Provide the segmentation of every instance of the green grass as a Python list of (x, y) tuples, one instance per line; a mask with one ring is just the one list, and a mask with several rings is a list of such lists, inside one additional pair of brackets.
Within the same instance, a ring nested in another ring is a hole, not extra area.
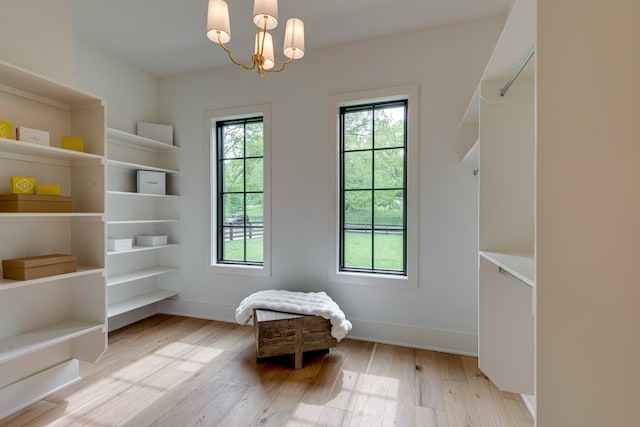
[[(225, 241), (224, 258), (227, 261), (244, 261), (244, 247), (245, 239), (238, 239), (230, 241), (232, 240)], [(246, 240), (247, 252), (247, 261), (252, 261), (263, 262), (263, 237), (255, 237)]]
[[(402, 271), (403, 267), (403, 235), (393, 234), (376, 233), (374, 239), (374, 261), (372, 265), (372, 237), (371, 233), (345, 232), (345, 266), (353, 268), (371, 268)], [(225, 241), (224, 258), (228, 261), (244, 261), (244, 248), (245, 240), (238, 239), (230, 241)], [(263, 237), (256, 237), (246, 240), (247, 260), (263, 262)]]
[(403, 235), (391, 234), (376, 233), (374, 237), (374, 248), (373, 255), (374, 259), (372, 264), (372, 235), (369, 233), (353, 232), (345, 232), (345, 267), (358, 268), (370, 268), (403, 271)]

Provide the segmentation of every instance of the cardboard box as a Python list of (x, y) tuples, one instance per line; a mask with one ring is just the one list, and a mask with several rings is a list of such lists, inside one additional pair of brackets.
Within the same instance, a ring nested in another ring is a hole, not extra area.
[(5, 194), (0, 196), (0, 212), (23, 213), (67, 213), (72, 211), (72, 204), (71, 197), (61, 196), (38, 195), (22, 194)]
[(136, 238), (136, 244), (140, 246), (157, 246), (166, 245), (168, 240), (166, 235), (137, 235)]
[(57, 185), (36, 185), (36, 189), (35, 193), (38, 195), (45, 195), (60, 196), (61, 194), (61, 187)]
[(83, 142), (83, 137), (61, 136), (61, 148), (66, 149), (82, 152), (84, 151)]
[(41, 145), (49, 146), (49, 132), (25, 127), (17, 127), (16, 132), (17, 140), (25, 142), (29, 142)]
[(108, 241), (108, 251), (120, 251), (132, 249), (133, 245), (133, 239), (131, 238), (111, 239), (111, 237)]
[(0, 138), (12, 139), (13, 132), (12, 131), (12, 123), (6, 121), (0, 120)]
[(35, 178), (31, 177), (11, 176), (10, 178), (11, 192), (14, 194), (35, 194)]
[(27, 280), (67, 273), (75, 272), (77, 268), (77, 255), (51, 254), (50, 255), (38, 256), (5, 260), (2, 261), (3, 273), (3, 278), (13, 280)]
[(160, 124), (141, 122), (137, 122), (137, 135), (171, 145), (173, 145), (173, 126)]
[(166, 174), (163, 172), (139, 170), (137, 172), (137, 189), (138, 193), (166, 195)]

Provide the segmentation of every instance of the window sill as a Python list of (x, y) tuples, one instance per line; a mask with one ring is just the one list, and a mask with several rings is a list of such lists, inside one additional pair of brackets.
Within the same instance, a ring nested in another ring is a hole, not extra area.
[(270, 277), (270, 269), (266, 266), (258, 266), (234, 264), (214, 264), (207, 267), (207, 272), (214, 274), (220, 274), (243, 275), (247, 276)]
[(400, 289), (413, 289), (417, 288), (417, 280), (408, 276), (391, 275), (368, 273), (350, 272), (332, 271), (330, 274), (330, 278), (333, 282), (366, 286), (389, 287)]

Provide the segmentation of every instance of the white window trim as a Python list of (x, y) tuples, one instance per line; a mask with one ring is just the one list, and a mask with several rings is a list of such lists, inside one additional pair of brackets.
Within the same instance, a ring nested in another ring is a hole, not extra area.
[[(271, 275), (271, 104), (266, 104), (259, 105), (207, 111), (206, 118), (207, 152), (210, 174), (208, 189), (209, 206), (210, 210), (207, 216), (207, 228), (210, 236), (209, 240), (206, 263), (208, 272), (212, 273), (263, 276), (267, 277)], [(217, 208), (217, 165), (214, 159), (217, 135), (215, 122), (261, 116), (263, 120), (264, 144), (263, 168), (264, 178), (264, 213), (263, 262), (262, 266), (236, 264), (225, 264), (217, 263), (217, 220), (216, 216)]]
[[(332, 152), (332, 168), (329, 172), (331, 183), (329, 206), (330, 229), (329, 260), (329, 278), (331, 282), (361, 285), (386, 286), (397, 288), (418, 288), (418, 194), (419, 175), (418, 171), (419, 157), (419, 84), (413, 84), (379, 89), (333, 95), (329, 97), (329, 142)], [(407, 276), (400, 276), (370, 273), (343, 272), (339, 271), (339, 233), (338, 226), (340, 194), (338, 176), (340, 156), (339, 139), (340, 141), (339, 113), (340, 107), (368, 103), (390, 101), (407, 99), (408, 104), (407, 133)]]

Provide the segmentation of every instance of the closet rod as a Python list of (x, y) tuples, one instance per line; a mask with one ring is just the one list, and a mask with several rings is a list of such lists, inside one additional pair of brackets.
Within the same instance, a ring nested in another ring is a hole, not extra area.
[(506, 82), (505, 86), (500, 90), (500, 95), (504, 97), (511, 86), (528, 63), (533, 56), (535, 52), (535, 47), (532, 46), (529, 52), (518, 67), (514, 72), (510, 79)]
[(498, 269), (499, 273), (503, 274), (511, 279), (519, 286), (530, 293), (534, 292), (533, 291), (533, 287), (521, 279), (517, 277), (513, 274), (501, 267), (498, 267)]

